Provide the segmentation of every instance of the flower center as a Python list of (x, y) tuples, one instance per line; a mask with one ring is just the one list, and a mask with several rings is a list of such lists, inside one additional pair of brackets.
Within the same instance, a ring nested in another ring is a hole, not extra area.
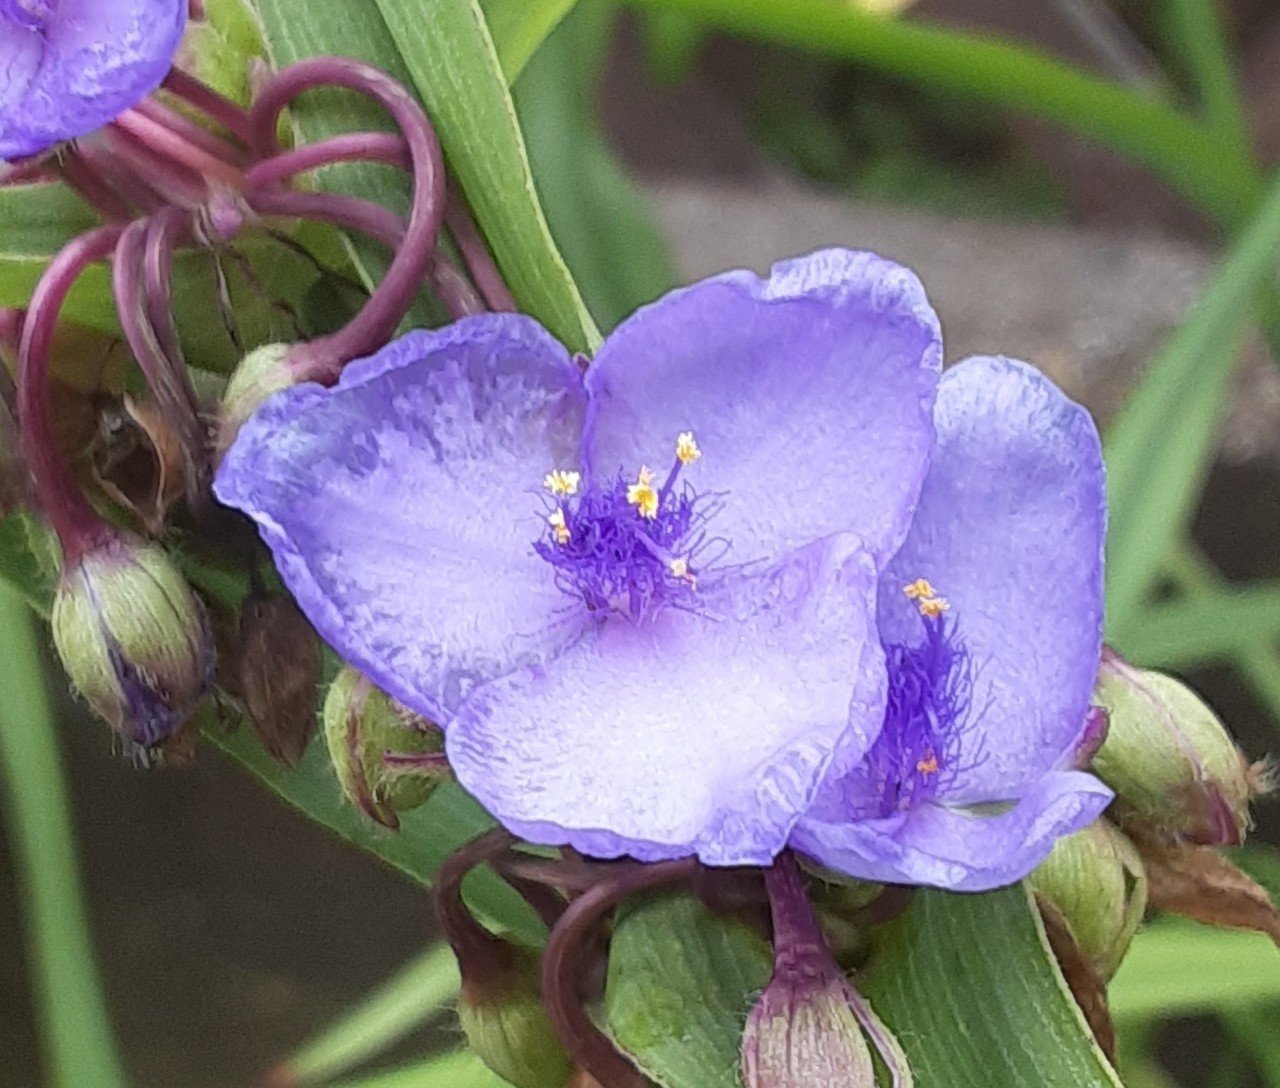
[(962, 754), (960, 742), (963, 723), (970, 706), (972, 691), (972, 670), (968, 652), (958, 636), (955, 621), (948, 616), (949, 605), (924, 578), (903, 587), (905, 595), (918, 605), (925, 636), (917, 645), (890, 644), (885, 647), (889, 689), (883, 728), (867, 759), (880, 788), (879, 815), (884, 816), (911, 808), (934, 797), (941, 786), (953, 781), (980, 758), (980, 753)]
[(582, 599), (592, 612), (615, 612), (638, 622), (650, 618), (664, 607), (698, 610), (698, 575), (706, 570), (706, 522), (714, 512), (687, 484), (680, 483), (681, 471), (702, 457), (691, 433), (683, 433), (677, 439), (674, 462), (661, 486), (648, 466), (642, 466), (633, 478), (621, 473), (612, 479), (584, 484), (578, 472), (555, 469), (542, 481), (551, 498), (544, 536), (533, 543), (537, 553), (554, 567), (563, 590)]

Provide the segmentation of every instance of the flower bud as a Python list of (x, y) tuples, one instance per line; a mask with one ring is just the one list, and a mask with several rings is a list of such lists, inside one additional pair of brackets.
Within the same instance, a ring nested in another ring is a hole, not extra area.
[(76, 689), (126, 742), (148, 749), (160, 745), (184, 724), (210, 689), (214, 659), (210, 626), (203, 606), (162, 548), (122, 534), (87, 554), (64, 572), (55, 596), (51, 620), (54, 643)]
[(1048, 858), (1027, 878), (1035, 892), (1056, 907), (1076, 944), (1104, 983), (1114, 975), (1145, 913), (1148, 896), (1147, 873), (1136, 848), (1122, 832), (1103, 818), (1082, 830), (1058, 840)]
[(457, 1015), (469, 1046), (493, 1072), (517, 1088), (563, 1088), (572, 1073), (573, 1065), (557, 1037), (542, 1002), (539, 986), (539, 962), (536, 953), (506, 940), (494, 944), (494, 954), (506, 960), (500, 971), (491, 963), (484, 972), (484, 986), (477, 985), (465, 972)]
[(816, 1085), (838, 1085), (850, 1088), (874, 1088), (876, 1082), (870, 1048), (850, 1004), (847, 983), (832, 961), (825, 970), (822, 962), (814, 962), (815, 970), (776, 972), (749, 1015), (743, 1045), (743, 1077), (746, 1088), (809, 1088)]
[(385, 827), (398, 828), (397, 813), (423, 804), (447, 776), (440, 733), (430, 722), (399, 704), (355, 669), (346, 665), (331, 683), (323, 709), (325, 737), (338, 779), (346, 799)]
[(1136, 668), (1109, 651), (1103, 652), (1094, 699), (1109, 712), (1111, 730), (1093, 762), (1093, 770), (1117, 793), (1116, 814), (1122, 826), (1136, 822), (1146, 830), (1209, 845), (1239, 845), (1250, 825), (1249, 804), (1254, 792), (1250, 766), (1213, 711), (1189, 687), (1166, 675)]
[(295, 384), (296, 378), (288, 362), (289, 344), (277, 344), (262, 345), (245, 356), (232, 375), (223, 396), (218, 416), (215, 449), (219, 460), (233, 442), (240, 428), (270, 396)]

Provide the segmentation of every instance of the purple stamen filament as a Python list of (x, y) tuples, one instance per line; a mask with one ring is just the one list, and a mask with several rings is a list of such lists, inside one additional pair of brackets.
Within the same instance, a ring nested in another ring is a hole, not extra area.
[(555, 568), (558, 582), (568, 594), (581, 598), (592, 613), (618, 612), (636, 623), (651, 618), (664, 607), (698, 610), (697, 573), (694, 564), (706, 541), (705, 524), (713, 510), (699, 509), (698, 497), (690, 488), (675, 488), (685, 460), (678, 457), (662, 488), (655, 493), (649, 471), (643, 468), (637, 481), (621, 473), (608, 482), (589, 482), (579, 493), (576, 475), (552, 473), (547, 483), (560, 497), (548, 515), (544, 537), (533, 544), (538, 554)]

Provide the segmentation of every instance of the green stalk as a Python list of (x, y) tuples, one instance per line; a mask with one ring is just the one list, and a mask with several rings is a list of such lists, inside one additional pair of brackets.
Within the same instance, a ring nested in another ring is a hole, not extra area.
[(436, 1056), (421, 1063), (372, 1074), (367, 1078), (335, 1085), (334, 1088), (512, 1088), (506, 1081), (500, 1078), (485, 1067), (479, 1058), (469, 1051), (459, 1051), (452, 1053)]
[(1251, 138), (1235, 68), (1224, 33), (1218, 5), (1210, 0), (1167, 0), (1167, 14), (1172, 32), (1195, 81), (1201, 108), (1206, 120), (1233, 148), (1237, 157), (1251, 156)]
[(438, 944), (408, 963), (387, 982), (367, 996), (273, 1071), (267, 1082), (274, 1086), (302, 1086), (320, 1083), (346, 1071), (385, 1050), (438, 1013), (456, 996), (460, 986), (458, 969), (451, 948)]
[(725, 30), (849, 60), (919, 83), (989, 101), (1056, 122), (1144, 163), (1174, 188), (1231, 229), (1246, 219), (1262, 192), (1263, 178), (1256, 165), (1222, 134), (1142, 94), (1078, 70), (1041, 53), (975, 34), (929, 26), (918, 21), (885, 19), (833, 0), (626, 0), (635, 7), (678, 11)]
[(37, 997), (49, 1088), (122, 1088), (126, 1085), (98, 976), (84, 909), (76, 860), (70, 807), (45, 687), (36, 629), (27, 603), (9, 587), (0, 583), (0, 642), (6, 653), (0, 672), (0, 782), (4, 787), (7, 820), (25, 907), (27, 941)]

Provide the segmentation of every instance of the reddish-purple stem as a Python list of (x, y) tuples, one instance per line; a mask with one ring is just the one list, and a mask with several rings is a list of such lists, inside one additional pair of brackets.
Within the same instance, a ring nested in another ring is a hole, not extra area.
[(550, 934), (541, 965), (543, 1003), (562, 1043), (577, 1063), (603, 1085), (613, 1088), (645, 1088), (650, 1082), (595, 1024), (578, 993), (583, 971), (581, 955), (599, 921), (626, 896), (691, 878), (698, 864), (695, 858), (651, 864), (622, 864), (614, 875), (607, 876), (572, 902)]
[(517, 305), (472, 217), (464, 199), (456, 185), (450, 184), (446, 206), (445, 223), (457, 246), (472, 280), (491, 310), (516, 312)]
[(87, 551), (110, 541), (113, 531), (88, 502), (59, 453), (53, 428), (50, 400), (50, 366), (52, 342), (59, 312), (75, 280), (90, 265), (109, 256), (125, 227), (109, 224), (89, 231), (70, 242), (53, 258), (32, 293), (23, 324), (18, 356), (18, 407), (21, 444), (39, 502), (58, 537), (66, 566), (74, 566)]
[(380, 132), (363, 132), (345, 134), (308, 144), (298, 148), (272, 155), (255, 163), (246, 173), (246, 189), (278, 185), (303, 172), (344, 162), (362, 161), (380, 163), (409, 170), (412, 165), (407, 142), (397, 134)]
[[(132, 223), (118, 240), (113, 269), (113, 286), (120, 323), (126, 339), (162, 415), (176, 433), (183, 451), (187, 470), (187, 500), (198, 510), (207, 485), (209, 460), (204, 428), (198, 413), (198, 403), (180, 353), (171, 356), (152, 321), (145, 288), (145, 265), (148, 248), (155, 249), (159, 274), (167, 272), (167, 258), (161, 250), (165, 249), (170, 257), (184, 226), (183, 213), (177, 209), (168, 209), (155, 218)], [(172, 345), (176, 348), (176, 330), (172, 335)]]
[(222, 95), (196, 78), (174, 67), (164, 80), (163, 87), (178, 97), (207, 115), (238, 139), (246, 143), (250, 140), (251, 126), (248, 114), (240, 105)]
[[(258, 214), (323, 221), (345, 230), (360, 232), (392, 250), (403, 244), (406, 224), (399, 216), (379, 204), (342, 194), (299, 192), (277, 189), (251, 190), (246, 195), (246, 201)], [(436, 252), (427, 274), (432, 287), (452, 319), (486, 311), (485, 306), (470, 284), (447, 259), (443, 253)], [(298, 368), (307, 368), (310, 360), (305, 357), (293, 364)], [(298, 369), (299, 379), (313, 376), (308, 372)]]
[(247, 150), (209, 131), (180, 113), (168, 107), (155, 98), (142, 100), (133, 107), (133, 111), (166, 128), (191, 145), (237, 169), (243, 169), (249, 165), (251, 158)]
[(67, 147), (56, 160), (61, 174), (67, 184), (108, 222), (126, 222), (134, 217), (135, 211), (130, 205), (86, 159), (73, 147)]
[(109, 125), (103, 132), (110, 148), (120, 161), (134, 173), (145, 179), (147, 184), (164, 198), (165, 202), (188, 208), (198, 207), (208, 197), (207, 188), (199, 176), (154, 149), (121, 128)]
[(826, 956), (826, 942), (809, 899), (798, 864), (789, 849), (780, 854), (771, 867), (765, 870), (765, 882), (769, 897), (773, 922), (775, 955), (779, 957), (805, 955), (817, 950)]
[(431, 266), (444, 215), (445, 193), (443, 158), (439, 142), (427, 116), (409, 92), (387, 74), (371, 66), (343, 57), (319, 57), (294, 64), (271, 79), (261, 90), (251, 110), (252, 146), (262, 159), (276, 152), (275, 129), (280, 112), (295, 98), (309, 89), (324, 85), (342, 86), (374, 98), (389, 112), (408, 144), (412, 164), (413, 193), (407, 227), (384, 278), (363, 308), (342, 330), (298, 347), (302, 372), (322, 380), (333, 380), (347, 360), (370, 353), (390, 339)]
[(194, 144), (172, 128), (135, 108), (130, 108), (116, 117), (111, 123), (112, 128), (125, 132), (154, 151), (206, 180), (216, 181), (233, 190), (239, 190), (244, 184), (243, 170), (217, 155), (213, 154)]
[(115, 151), (103, 144), (82, 143), (76, 146), (76, 153), (90, 170), (137, 208), (146, 213), (152, 213), (166, 206), (166, 198), (159, 193)]

